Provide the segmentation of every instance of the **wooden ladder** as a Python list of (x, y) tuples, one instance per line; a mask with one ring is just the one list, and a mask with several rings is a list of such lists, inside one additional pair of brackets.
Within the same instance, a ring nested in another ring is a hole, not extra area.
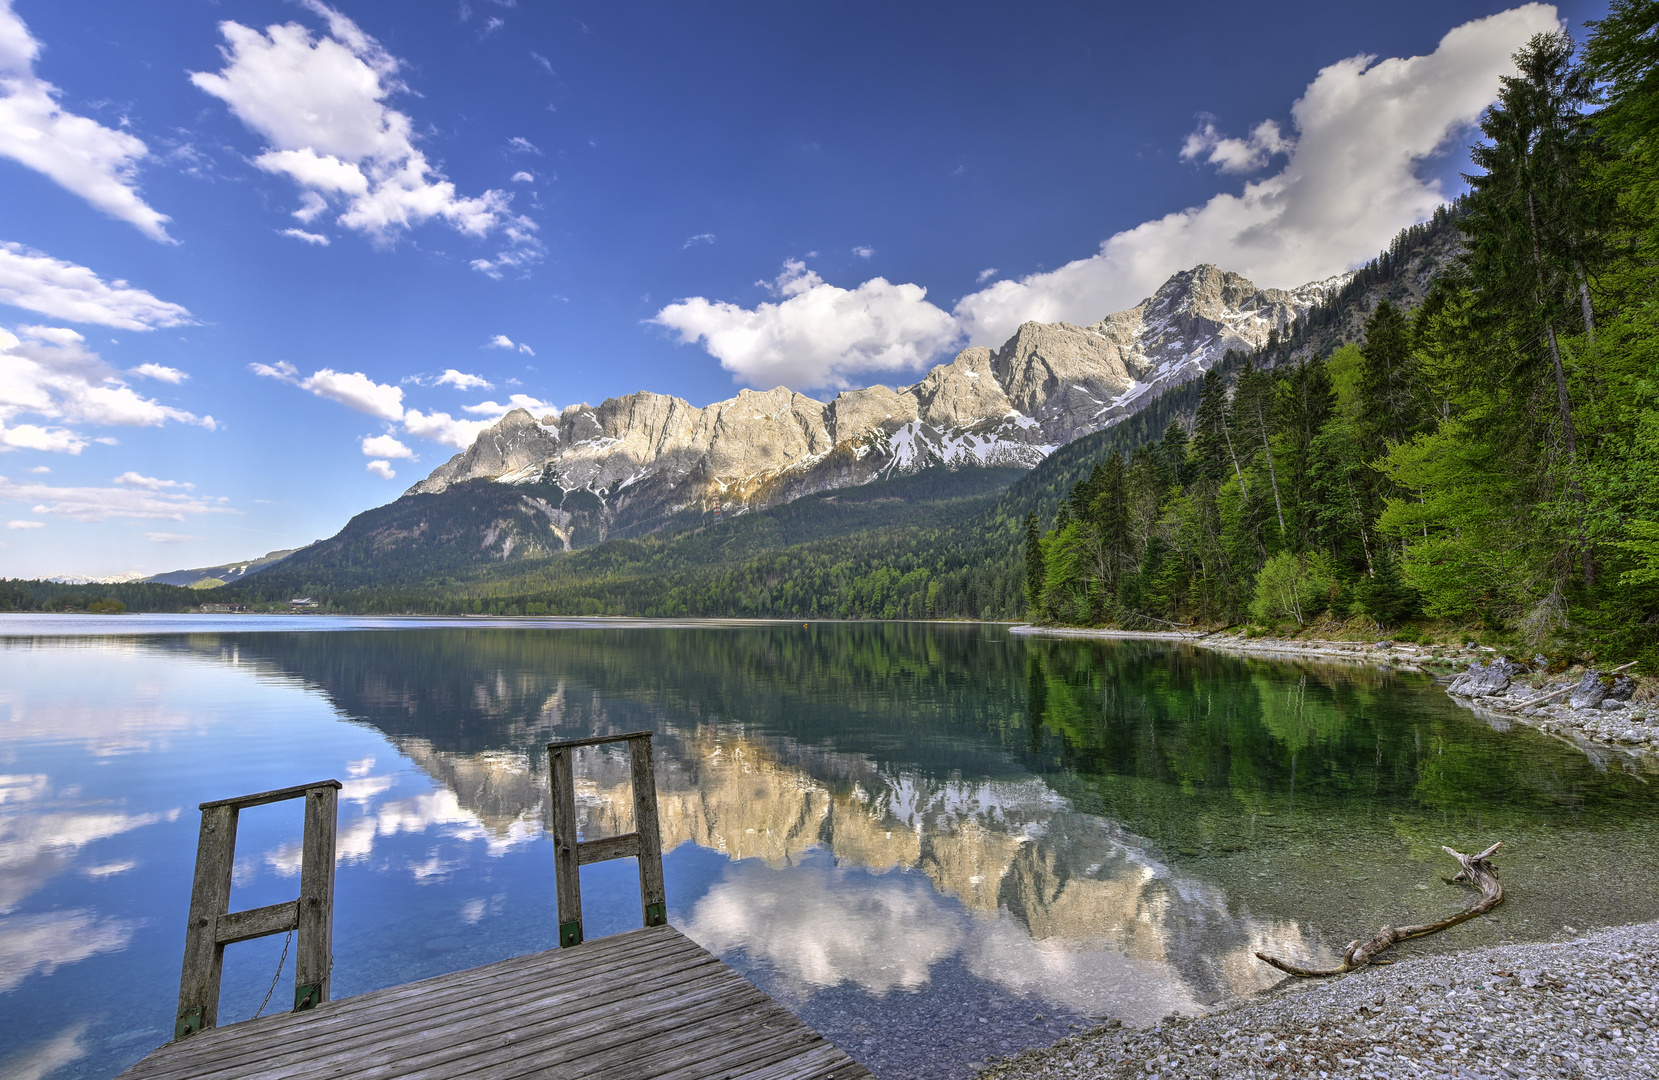
[[(560, 948), (578, 946), (583, 940), (579, 867), (591, 863), (627, 857), (637, 857), (643, 922), (647, 928), (667, 924), (659, 821), (653, 768), (650, 730), (619, 735), (559, 741), (548, 744)], [(573, 770), (574, 749), (624, 741), (629, 744), (635, 831), (606, 838), (583, 841), (578, 839)]]
[[(297, 930), (294, 1011), (309, 1009), (329, 999), (337, 810), (338, 780), (330, 780), (200, 804), (202, 822), (189, 913), (174, 1037), (175, 1041), (216, 1026), (225, 945)], [(239, 810), (250, 807), (303, 797), (305, 804), (299, 898), (293, 901), (235, 912), (228, 912)]]

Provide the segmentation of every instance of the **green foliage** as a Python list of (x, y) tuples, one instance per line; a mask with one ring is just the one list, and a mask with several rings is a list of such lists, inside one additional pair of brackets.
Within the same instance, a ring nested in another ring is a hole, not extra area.
[(119, 584), (73, 585), (47, 581), (20, 580), (0, 580), (0, 611), (19, 612), (78, 612), (117, 613), (128, 610), (155, 612), (179, 612), (196, 610), (201, 600), (200, 594), (184, 587), (140, 582)]
[[(1193, 439), (1177, 469), (1167, 469), (1154, 513), (1133, 515), (1129, 548), (1141, 558), (1138, 572), (1117, 583), (1120, 620), (1288, 619), (1302, 624), (1318, 602), (1396, 628), (1421, 614), (1480, 626), (1497, 638), (1584, 656), (1655, 655), (1659, 616), (1659, 192), (1653, 155), (1659, 139), (1659, 0), (1619, 0), (1595, 30), (1581, 61), (1564, 34), (1536, 36), (1516, 57), (1517, 69), (1483, 119), (1471, 195), (1446, 216), (1464, 232), (1467, 252), (1409, 314), (1385, 299), (1365, 317), (1364, 342), (1294, 366), (1270, 366), (1270, 349), (1207, 374), (1196, 402)], [(1049, 573), (1041, 604), (1054, 617), (1106, 614), (1087, 575)], [(1062, 545), (1079, 552), (1106, 541), (1098, 521), (1075, 513)], [(1135, 464), (1127, 481), (1132, 490), (1152, 485)]]
[(1336, 577), (1326, 558), (1320, 553), (1301, 555), (1282, 550), (1268, 559), (1256, 576), (1254, 597), (1249, 606), (1249, 613), (1259, 621), (1270, 622), (1288, 618), (1302, 626), (1327, 607), (1336, 589)]

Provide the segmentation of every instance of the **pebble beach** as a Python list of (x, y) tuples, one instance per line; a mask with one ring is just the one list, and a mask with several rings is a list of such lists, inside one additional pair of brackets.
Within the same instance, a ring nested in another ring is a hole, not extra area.
[(1074, 1080), (1078, 1078), (1178, 1077), (1248, 1078), (1307, 1077), (1402, 1078), (1659, 1077), (1659, 922), (1596, 930), (1564, 941), (1501, 945), (1455, 953), (1412, 957), (1409, 942), (1393, 950), (1398, 962), (1326, 979), (1290, 979), (1245, 1003), (1197, 1018), (1171, 1018), (1154, 1027), (1138, 1029), (1109, 1024), (990, 1067), (980, 1074), (998, 1080)]

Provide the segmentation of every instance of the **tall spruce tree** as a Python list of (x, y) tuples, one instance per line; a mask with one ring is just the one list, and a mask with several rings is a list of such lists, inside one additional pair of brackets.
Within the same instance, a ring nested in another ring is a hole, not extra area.
[(1390, 445), (1402, 443), (1422, 428), (1423, 412), (1419, 384), (1414, 361), (1411, 327), (1403, 314), (1387, 300), (1382, 300), (1365, 325), (1365, 342), (1360, 349), (1362, 363), (1358, 388), (1362, 407), (1362, 430), (1370, 456), (1381, 456)]
[(1038, 618), (1042, 610), (1042, 596), (1046, 574), (1040, 531), (1035, 513), (1027, 513), (1025, 525), (1024, 575), (1028, 617)]

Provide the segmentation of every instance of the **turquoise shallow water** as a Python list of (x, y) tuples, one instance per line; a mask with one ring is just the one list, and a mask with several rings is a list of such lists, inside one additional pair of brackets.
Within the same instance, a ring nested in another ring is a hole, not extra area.
[[(1409, 948), (1448, 948), (1658, 916), (1655, 781), (1527, 730), (1496, 732), (1416, 675), (1240, 659), (1148, 642), (1024, 641), (997, 627), (942, 624), (664, 624), (612, 621), (0, 616), (0, 1075), (110, 1077), (170, 1035), (200, 801), (330, 777), (342, 780), (334, 994), (339, 997), (555, 945), (544, 743), (553, 738), (655, 729), (671, 920), (887, 1078), (970, 1075), (972, 1063), (1058, 1038), (1095, 1015), (1146, 1023), (1172, 1011), (1194, 1012), (1272, 983), (1256, 949), (1317, 961), (1384, 922), (1439, 915), (1462, 904), (1440, 843), (1471, 849), (1504, 839), (1503, 875), (1513, 897), (1497, 914)], [(298, 803), (246, 811), (240, 832), (233, 907), (282, 902), (297, 890)], [(628, 830), (624, 760), (595, 749), (578, 762), (584, 836)], [(639, 911), (632, 865), (612, 862), (583, 870), (589, 936), (627, 929)], [(223, 1016), (249, 1017), (270, 988), (282, 941), (274, 937), (228, 950)], [(290, 996), (291, 965), (272, 1001)]]

